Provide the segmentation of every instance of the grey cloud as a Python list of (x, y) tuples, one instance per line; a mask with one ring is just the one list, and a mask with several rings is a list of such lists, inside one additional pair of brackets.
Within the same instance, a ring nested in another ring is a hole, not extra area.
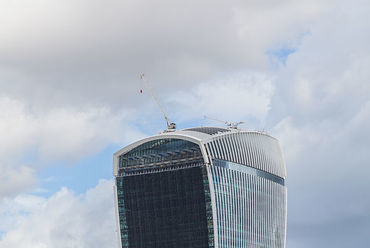
[[(326, 247), (330, 248), (339, 247), (366, 247), (366, 245), (370, 240), (368, 233), (370, 220), (369, 216), (355, 216), (341, 216), (336, 219), (322, 223), (290, 223), (290, 226), (288, 234), (288, 239), (291, 241), (289, 247), (294, 248)], [(302, 240), (306, 240), (303, 244)]]
[[(75, 104), (107, 104), (116, 108), (123, 105), (128, 106), (140, 103), (135, 95), (139, 85), (138, 74), (144, 70), (162, 91), (185, 87), (209, 79), (211, 75), (243, 70), (247, 67), (267, 68), (267, 56), (263, 53), (271, 46), (289, 42), (305, 30), (317, 11), (295, 5), (284, 5), (275, 9), (265, 9), (264, 4), (235, 1), (188, 1), (184, 2), (162, 1), (82, 1), (35, 1), (31, 7), (24, 1), (6, 3), (2, 11), (4, 20), (0, 27), (2, 39), (0, 43), (0, 71), (2, 94), (10, 94), (15, 97), (20, 97), (40, 106)], [(277, 15), (282, 11), (295, 14), (288, 16)], [(256, 23), (249, 13), (257, 13), (258, 19)], [(290, 25), (298, 19), (302, 21), (300, 25)], [(284, 38), (285, 33), (291, 33), (288, 39)], [(313, 2), (306, 5), (320, 6)], [(276, 16), (274, 20), (268, 18), (272, 15)]]
[(285, 67), (278, 73), (276, 93), (272, 101), (272, 107), (269, 117), (269, 126), (279, 122), (282, 116), (289, 116), (287, 120), (276, 125), (272, 132), (282, 141), (283, 147), (289, 152), (287, 158), (289, 199), (288, 226), (288, 247), (366, 247), (370, 238), (365, 234), (370, 232), (369, 220), (370, 198), (369, 188), (370, 170), (368, 164), (370, 159), (368, 151), (370, 133), (369, 102), (370, 88), (368, 83), (370, 58), (367, 47), (370, 37), (366, 31), (368, 29), (367, 14), (370, 7), (368, 3), (362, 2), (361, 8), (353, 8), (352, 4), (344, 1), (327, 13), (312, 26), (310, 34), (304, 37), (297, 52), (289, 56)]

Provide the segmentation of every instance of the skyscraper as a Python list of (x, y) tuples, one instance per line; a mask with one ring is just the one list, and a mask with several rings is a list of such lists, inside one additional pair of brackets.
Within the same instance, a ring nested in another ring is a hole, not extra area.
[(287, 203), (285, 181), (286, 173), (285, 164), (278, 141), (265, 133), (245, 131), (231, 128), (199, 127), (162, 133), (158, 135), (140, 140), (122, 149), (114, 154), (114, 167), (116, 198), (116, 210), (120, 247), (141, 248), (157, 247), (162, 248), (203, 248), (207, 247), (224, 248), (240, 248), (251, 247), (278, 248), (285, 247), (286, 231), (286, 207)]

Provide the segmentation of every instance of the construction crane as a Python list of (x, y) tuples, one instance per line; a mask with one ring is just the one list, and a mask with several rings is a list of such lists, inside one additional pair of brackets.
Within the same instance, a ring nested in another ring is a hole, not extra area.
[(163, 115), (166, 121), (167, 127), (167, 131), (172, 131), (176, 130), (176, 124), (170, 121), (170, 120), (160, 104), (149, 82), (146, 80), (145, 75), (146, 74), (142, 73), (141, 72), (140, 77), (143, 81), (145, 85), (148, 89), (152, 97), (156, 103)]
[(234, 129), (238, 129), (238, 125), (245, 123), (242, 121), (236, 123), (232, 123), (227, 121), (224, 121), (213, 118), (206, 116), (203, 117), (206, 119), (207, 119), (216, 121), (221, 122), (228, 126), (230, 128)]

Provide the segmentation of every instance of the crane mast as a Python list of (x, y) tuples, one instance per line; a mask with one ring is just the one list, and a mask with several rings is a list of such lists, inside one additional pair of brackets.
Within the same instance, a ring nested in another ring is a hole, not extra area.
[(148, 89), (152, 97), (156, 103), (158, 107), (163, 115), (166, 121), (167, 129), (167, 131), (174, 131), (176, 128), (176, 124), (170, 121), (170, 120), (165, 112), (162, 107), (153, 90), (149, 82), (146, 80), (145, 75), (146, 74), (142, 73), (141, 72), (140, 77), (143, 81), (145, 85)]

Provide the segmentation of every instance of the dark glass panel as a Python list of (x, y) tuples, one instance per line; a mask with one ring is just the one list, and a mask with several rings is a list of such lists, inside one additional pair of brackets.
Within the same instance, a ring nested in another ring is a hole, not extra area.
[[(208, 233), (206, 207), (202, 167), (193, 167), (191, 168), (175, 170), (133, 176), (117, 177), (117, 183), (118, 187), (122, 185), (123, 195), (119, 195), (119, 202), (124, 202), (124, 213), (120, 212), (121, 220), (124, 214), (124, 219), (127, 224), (128, 245), (122, 247), (139, 248), (137, 247), (148, 248), (152, 247), (165, 248), (189, 248), (187, 247), (201, 248), (208, 247)], [(120, 201), (120, 197), (124, 198)]]

